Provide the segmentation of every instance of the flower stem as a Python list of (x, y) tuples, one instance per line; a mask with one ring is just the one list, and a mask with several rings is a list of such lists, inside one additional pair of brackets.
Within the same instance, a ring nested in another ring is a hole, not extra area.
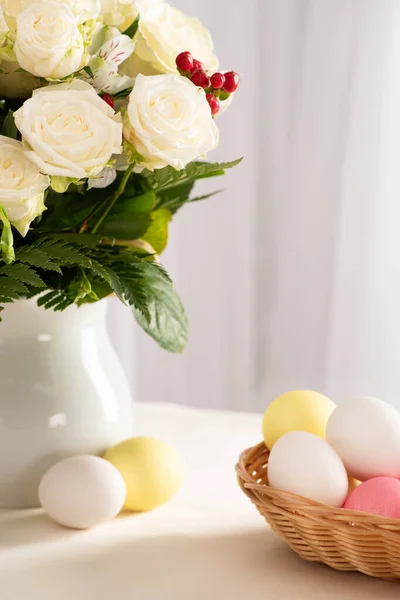
[(107, 204), (104, 211), (96, 222), (92, 229), (91, 233), (96, 233), (106, 217), (114, 206), (117, 201), (124, 191), (130, 176), (133, 172), (136, 163), (134, 162), (129, 166), (127, 170), (124, 174), (117, 189), (111, 197), (109, 201), (107, 199)]

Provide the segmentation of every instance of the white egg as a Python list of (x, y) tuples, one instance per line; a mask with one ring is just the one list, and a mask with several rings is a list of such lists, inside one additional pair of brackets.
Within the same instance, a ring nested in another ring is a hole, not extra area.
[(335, 507), (342, 507), (348, 492), (348, 477), (343, 463), (337, 453), (325, 441), (311, 433), (299, 431), (295, 431), (286, 434), (275, 443), (270, 455), (268, 465), (268, 479), (271, 486)]
[(326, 436), (327, 441), (338, 452), (350, 474), (357, 479), (364, 481), (368, 479), (381, 476), (400, 477), (400, 413), (393, 407), (384, 401), (373, 398), (356, 398), (339, 405), (333, 412), (328, 422)]
[(126, 498), (126, 487), (122, 476), (113, 465), (99, 457), (82, 455), (68, 458), (51, 467), (43, 477), (39, 487), (39, 500), (45, 511), (56, 521), (64, 526), (76, 529), (88, 529), (112, 519), (121, 511)]

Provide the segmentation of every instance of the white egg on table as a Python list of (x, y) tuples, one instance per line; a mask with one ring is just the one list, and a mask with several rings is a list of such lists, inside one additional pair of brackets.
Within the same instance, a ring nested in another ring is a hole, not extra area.
[(350, 475), (362, 481), (377, 477), (400, 477), (400, 413), (391, 405), (381, 400), (373, 398), (354, 398), (339, 405), (333, 412), (327, 424), (326, 438), (330, 445), (337, 451), (344, 463)]
[(65, 459), (50, 468), (41, 480), (39, 487), (39, 499), (42, 506), (52, 519), (65, 526), (76, 529), (88, 529), (113, 519), (121, 510), (124, 504), (126, 495), (126, 487), (122, 476), (113, 465), (98, 456), (81, 455)]
[(348, 492), (348, 476), (345, 468), (338, 454), (325, 441), (313, 434), (301, 431), (295, 431), (286, 434), (276, 442), (270, 454), (268, 464), (268, 481), (272, 487), (287, 491), (333, 507), (342, 507)]

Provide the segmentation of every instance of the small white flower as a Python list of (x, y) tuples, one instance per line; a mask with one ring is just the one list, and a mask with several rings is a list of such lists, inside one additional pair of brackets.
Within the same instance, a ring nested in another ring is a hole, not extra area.
[(40, 173), (39, 169), (28, 159), (21, 142), (5, 137), (0, 135), (0, 204), (5, 210), (10, 221), (24, 237), (27, 233), (31, 222), (45, 210), (44, 200), (44, 191), (49, 187), (50, 181), (48, 177)]
[(168, 75), (150, 76), (138, 75), (129, 102), (124, 121), (124, 137), (143, 158), (139, 165), (152, 170), (170, 165), (178, 170), (184, 168), (186, 164), (218, 146), (219, 138), (219, 131), (214, 121), (203, 89), (196, 87), (187, 79), (179, 75)]
[(200, 23), (198, 19), (189, 17), (166, 3), (160, 3), (148, 7), (140, 13), (141, 17), (138, 31), (135, 37), (136, 45), (135, 53), (131, 57), (124, 65), (124, 74), (134, 77), (139, 73), (147, 74), (164, 73), (177, 73), (175, 61), (177, 55), (183, 51), (190, 51), (196, 59), (204, 63), (207, 70), (214, 71), (218, 69), (218, 60), (214, 53), (213, 42), (209, 31)]
[(117, 170), (113, 167), (107, 167), (99, 173), (99, 175), (89, 180), (88, 185), (88, 189), (96, 188), (97, 189), (101, 189), (107, 187), (112, 184), (115, 180), (117, 176)]
[(82, 81), (75, 80), (70, 83), (52, 85), (36, 90), (33, 94), (14, 115), (17, 127), (21, 133), (28, 158), (34, 162), (42, 172), (52, 176), (70, 178), (78, 180), (98, 175), (110, 160), (113, 154), (122, 153), (122, 129), (121, 116), (115, 113), (113, 109), (101, 99), (90, 85)]
[(67, 5), (49, 0), (42, 0), (29, 6), (17, 16), (17, 38), (14, 48), (18, 63), (25, 70), (38, 77), (60, 79), (70, 75), (79, 70), (83, 63), (84, 51), (84, 43), (83, 36), (79, 29), (74, 15)]
[(122, 90), (133, 86), (134, 80), (127, 76), (121, 76), (119, 73), (119, 66), (133, 53), (135, 46), (134, 41), (129, 37), (120, 33), (118, 29), (105, 26), (101, 30), (96, 33), (93, 43), (89, 48), (89, 52), (96, 52), (89, 62), (89, 65), (93, 73), (93, 77), (90, 82), (97, 91), (115, 94)]

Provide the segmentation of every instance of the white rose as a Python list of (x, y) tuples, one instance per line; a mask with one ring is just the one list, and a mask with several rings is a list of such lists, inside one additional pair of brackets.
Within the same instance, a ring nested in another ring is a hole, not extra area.
[(179, 170), (191, 161), (217, 147), (219, 140), (219, 131), (214, 121), (203, 89), (197, 87), (184, 77), (177, 75), (169, 75), (149, 76), (139, 75), (129, 98), (129, 102), (124, 122), (124, 137), (144, 159), (140, 165), (151, 170), (158, 169), (170, 165)]
[(24, 99), (29, 98), (33, 90), (43, 85), (40, 79), (35, 77), (29, 73), (23, 72), (17, 62), (2, 61), (1, 68), (4, 72), (0, 72), (0, 96), (5, 98), (16, 99)]
[(145, 74), (164, 73), (177, 73), (175, 61), (177, 55), (183, 51), (190, 51), (196, 59), (204, 63), (207, 70), (214, 71), (218, 69), (218, 60), (213, 51), (214, 47), (210, 33), (196, 18), (189, 17), (166, 3), (151, 6), (142, 12), (138, 32), (135, 38), (136, 44), (136, 49), (134, 53), (124, 66), (124, 72), (132, 77), (141, 72)]
[[(55, 2), (64, 4), (68, 6), (76, 18), (78, 23), (82, 23), (88, 20), (98, 18), (101, 10), (100, 0), (52, 0)], [(0, 0), (0, 6), (3, 6), (4, 11), (10, 23), (15, 25), (18, 15), (29, 6), (37, 2), (39, 0)]]
[(23, 149), (22, 143), (4, 136), (0, 136), (0, 204), (5, 210), (10, 221), (24, 237), (27, 233), (31, 222), (45, 210), (44, 201), (44, 192), (48, 187), (50, 182), (48, 177), (40, 173), (39, 169), (28, 159)]
[(21, 133), (28, 158), (36, 164), (42, 172), (52, 176), (76, 179), (81, 179), (98, 175), (110, 160), (112, 155), (122, 153), (122, 128), (121, 117), (105, 102), (101, 99), (90, 85), (82, 81), (74, 80), (73, 82), (48, 86), (35, 91), (32, 95), (14, 115), (16, 125)]
[(163, 0), (101, 0), (101, 9), (104, 23), (110, 26), (117, 27), (123, 33), (132, 23), (139, 13), (141, 13), (150, 6), (163, 3)]
[(17, 38), (14, 49), (18, 62), (23, 69), (39, 77), (61, 79), (79, 70), (83, 63), (84, 51), (84, 43), (83, 36), (79, 29), (74, 15), (68, 6), (62, 3), (54, 2), (50, 0), (42, 0), (29, 6), (17, 16)]

